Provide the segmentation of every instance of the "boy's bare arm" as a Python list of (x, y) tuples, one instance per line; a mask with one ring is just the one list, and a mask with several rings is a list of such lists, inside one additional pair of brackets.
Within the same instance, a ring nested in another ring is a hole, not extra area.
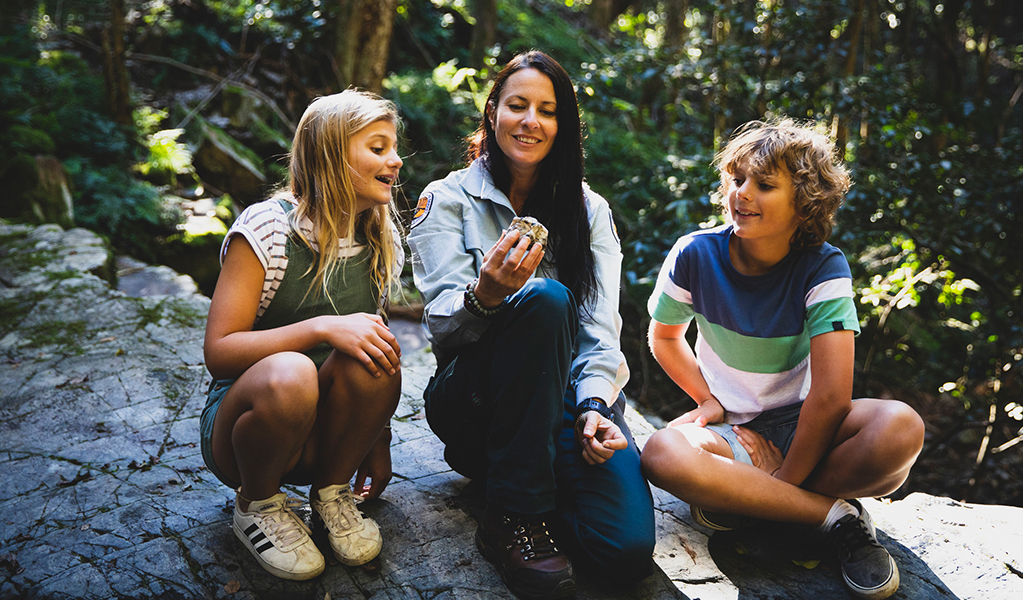
[[(710, 390), (700, 370), (694, 353), (685, 338), (689, 323), (678, 325), (668, 325), (652, 320), (648, 332), (650, 348), (656, 360), (673, 381), (694, 399), (701, 408), (709, 412), (701, 424), (720, 422), (723, 418), (724, 411)], [(694, 415), (701, 410), (697, 409), (671, 422), (671, 425), (680, 424), (675, 422), (687, 417), (684, 422), (696, 422), (699, 415)]]
[(810, 343), (811, 388), (801, 410), (793, 441), (781, 467), (774, 476), (799, 486), (807, 478), (833, 444), (835, 435), (842, 422), (851, 409), (851, 402), (854, 361), (854, 334), (850, 331), (837, 331), (814, 336)]

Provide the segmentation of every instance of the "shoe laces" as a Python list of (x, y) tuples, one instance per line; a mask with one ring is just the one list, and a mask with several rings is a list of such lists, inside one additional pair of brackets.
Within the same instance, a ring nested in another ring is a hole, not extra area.
[(517, 526), (512, 534), (516, 536), (512, 544), (506, 547), (511, 549), (517, 546), (525, 561), (545, 558), (560, 554), (544, 520), (536, 518), (521, 518), (515, 523), (509, 517), (504, 517), (505, 524)]
[(363, 521), (363, 514), (356, 508), (353, 493), (349, 490), (340, 493), (332, 500), (319, 505), (322, 511), (321, 515), (331, 528), (346, 531), (352, 528)]
[(832, 530), (831, 535), (839, 549), (843, 559), (847, 560), (865, 549), (872, 548), (883, 548), (871, 533), (862, 519), (852, 515), (848, 515), (840, 520)]
[(267, 534), (274, 537), (284, 548), (296, 542), (300, 541), (311, 533), (299, 517), (291, 510), (299, 507), (304, 503), (296, 498), (288, 497), (280, 508), (267, 512), (256, 513), (257, 517), (265, 528)]

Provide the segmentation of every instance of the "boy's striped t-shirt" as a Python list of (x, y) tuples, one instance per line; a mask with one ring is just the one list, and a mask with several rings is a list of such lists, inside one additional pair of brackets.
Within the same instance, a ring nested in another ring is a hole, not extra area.
[(788, 405), (804, 400), (810, 388), (810, 338), (826, 332), (849, 330), (859, 333), (849, 266), (841, 251), (827, 243), (818, 248), (791, 252), (766, 275), (744, 276), (731, 265), (728, 249), (732, 228), (728, 225), (683, 236), (674, 246), (664, 262), (648, 306), (651, 318), (666, 325), (679, 325), (696, 319), (698, 330), (696, 353), (701, 372), (713, 393), (727, 411), (726, 423), (743, 424), (767, 409)]

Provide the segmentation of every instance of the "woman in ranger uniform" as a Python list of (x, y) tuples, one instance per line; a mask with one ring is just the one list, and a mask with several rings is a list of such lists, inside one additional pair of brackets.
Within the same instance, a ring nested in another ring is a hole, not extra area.
[[(619, 345), (621, 320), (618, 311), (621, 252), (607, 201), (584, 185), (581, 125), (573, 85), (563, 68), (549, 56), (535, 50), (515, 57), (496, 77), (479, 129), (470, 137), (469, 166), (429, 185), (420, 197), (409, 238), (413, 253), (415, 281), (427, 304), (423, 320), (438, 359), (438, 369), (424, 393), (429, 424), (446, 446), (445, 459), (459, 473), (486, 483), (487, 510), (475, 536), (478, 547), (513, 592), (530, 598), (559, 598), (575, 592), (574, 566), (598, 572), (620, 582), (646, 577), (655, 540), (651, 493), (639, 470), (639, 453), (624, 420), (625, 399), (621, 391), (630, 374)], [(515, 217), (532, 216), (550, 231), (546, 245), (508, 227)]]

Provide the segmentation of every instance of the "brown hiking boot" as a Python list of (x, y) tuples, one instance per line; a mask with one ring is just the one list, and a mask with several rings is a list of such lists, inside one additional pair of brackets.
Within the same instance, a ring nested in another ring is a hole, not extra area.
[(494, 564), (506, 586), (518, 596), (531, 599), (554, 599), (571, 597), (575, 594), (576, 588), (572, 566), (569, 560), (555, 545), (540, 515), (522, 515), (504, 510), (493, 504), (488, 504), (483, 521), (478, 527), (475, 537), (476, 545), (483, 556)]

